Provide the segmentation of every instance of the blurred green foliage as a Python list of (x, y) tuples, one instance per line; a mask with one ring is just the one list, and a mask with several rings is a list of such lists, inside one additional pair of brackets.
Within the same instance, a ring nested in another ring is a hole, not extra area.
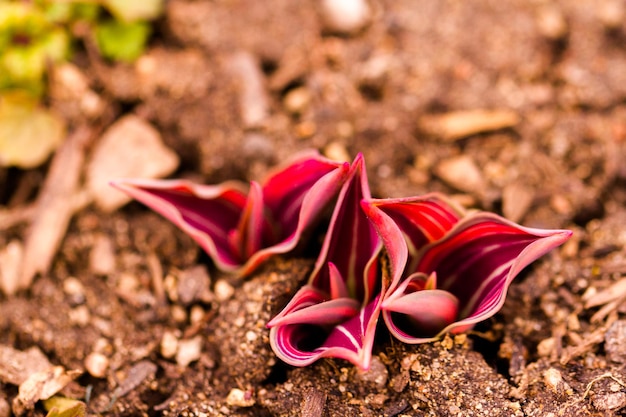
[[(45, 93), (48, 69), (61, 62), (69, 60), (72, 52), (86, 36), (95, 43), (101, 56), (108, 60), (132, 62), (142, 54), (151, 33), (150, 21), (159, 17), (163, 11), (163, 0), (0, 0), (0, 115), (17, 112), (23, 115), (33, 111), (33, 120), (39, 120), (45, 110), (35, 104)], [(15, 142), (19, 138), (31, 143), (30, 132), (41, 131), (25, 125), (22, 130), (14, 121), (10, 126), (2, 126), (9, 118), (0, 116), (0, 165), (32, 166), (32, 158), (25, 165), (15, 154), (15, 149), (23, 148), (26, 155), (27, 148)], [(3, 144), (11, 147), (11, 155), (6, 155), (6, 148)], [(29, 117), (20, 117), (27, 122)], [(7, 132), (11, 132), (11, 137), (6, 137)], [(18, 107), (24, 102), (23, 109)], [(16, 96), (22, 97), (15, 101)]]

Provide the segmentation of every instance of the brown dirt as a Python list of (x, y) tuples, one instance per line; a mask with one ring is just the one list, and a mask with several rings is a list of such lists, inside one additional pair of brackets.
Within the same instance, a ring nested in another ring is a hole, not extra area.
[[(304, 369), (289, 368), (273, 357), (264, 325), (284, 305), (310, 271), (311, 259), (277, 259), (244, 282), (217, 272), (192, 241), (165, 220), (134, 203), (108, 215), (91, 205), (76, 212), (50, 272), (36, 278), (29, 291), (0, 299), (0, 343), (22, 350), (37, 345), (53, 364), (82, 371), (91, 352), (104, 354), (109, 366), (102, 378), (85, 373), (65, 388), (64, 395), (87, 400), (89, 412), (110, 415), (309, 416), (549, 416), (626, 415), (626, 295), (617, 284), (626, 277), (626, 5), (618, 0), (534, 2), (373, 0), (372, 22), (354, 35), (336, 36), (325, 30), (317, 1), (238, 1), (170, 0), (148, 55), (154, 66), (111, 65), (79, 53), (75, 60), (108, 107), (107, 113), (94, 126), (132, 112), (152, 123), (183, 162), (175, 175), (214, 184), (230, 178), (260, 179), (269, 168), (300, 149), (315, 147), (333, 155), (364, 153), (374, 195), (382, 197), (415, 195), (436, 190), (451, 194), (464, 204), (504, 214), (528, 226), (574, 229), (574, 239), (536, 263), (512, 285), (503, 311), (468, 334), (421, 346), (405, 346), (381, 332), (370, 373), (361, 373), (345, 361), (326, 359)], [(434, 116), (469, 109), (508, 110), (520, 120), (510, 128), (448, 139)], [(47, 168), (26, 172), (2, 169), (0, 202), (14, 208), (32, 202)], [(460, 182), (457, 162), (462, 155), (477, 167), (477, 182)], [(172, 340), (199, 351), (188, 364), (167, 350)], [(1, 232), (0, 247), (24, 236), (25, 224), (15, 224)], [(0, 403), (10, 403), (17, 392), (16, 386), (0, 382)], [(76, 126), (85, 122), (66, 105), (53, 103)], [(108, 256), (115, 268), (103, 274), (97, 264)], [(32, 415), (46, 414), (38, 404)]]

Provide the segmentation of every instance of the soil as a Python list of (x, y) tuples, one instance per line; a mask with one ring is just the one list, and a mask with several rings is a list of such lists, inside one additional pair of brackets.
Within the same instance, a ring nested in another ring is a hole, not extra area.
[[(441, 190), (467, 206), (496, 212), (527, 226), (575, 230), (572, 240), (531, 265), (513, 284), (502, 311), (467, 334), (417, 346), (402, 345), (380, 329), (371, 369), (364, 373), (343, 360), (325, 359), (305, 368), (292, 368), (273, 357), (265, 323), (283, 307), (309, 273), (314, 259), (277, 258), (245, 281), (217, 271), (192, 240), (165, 220), (134, 202), (109, 213), (94, 204), (78, 205), (48, 272), (38, 274), (28, 289), (0, 298), (0, 345), (22, 351), (36, 346), (52, 364), (79, 371), (61, 394), (86, 401), (88, 414), (117, 415), (300, 416), (626, 416), (626, 107), (626, 4), (623, 0), (537, 1), (448, 1), (372, 0), (368, 19), (353, 30), (338, 30), (329, 24), (321, 2), (310, 0), (233, 1), (169, 0), (147, 53), (134, 64), (105, 63), (87, 49), (75, 55), (75, 64), (104, 106), (95, 118), (52, 91), (49, 104), (67, 119), (71, 130), (88, 129), (95, 139), (85, 145), (87, 160), (103, 129), (130, 113), (156, 127), (164, 143), (180, 157), (179, 169), (169, 176), (214, 184), (228, 179), (259, 180), (269, 169), (298, 151), (314, 147), (334, 158), (364, 154), (375, 197), (409, 196)], [(9, 213), (24, 212), (44, 189), (42, 182), (51, 171), (48, 165), (31, 171), (0, 168), (0, 201)], [(0, 247), (25, 240), (31, 219), (27, 215), (1, 225)], [(487, 116), (471, 113), (482, 124), (501, 118), (502, 126), (455, 131), (464, 110), (488, 110)], [(4, 417), (18, 392), (17, 384), (1, 380), (0, 413)], [(25, 410), (23, 415), (46, 415), (40, 402)]]

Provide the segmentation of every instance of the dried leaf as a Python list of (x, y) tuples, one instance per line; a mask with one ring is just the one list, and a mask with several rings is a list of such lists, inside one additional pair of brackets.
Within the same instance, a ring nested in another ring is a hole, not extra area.
[(67, 371), (61, 366), (57, 366), (42, 372), (37, 372), (29, 376), (19, 387), (19, 392), (17, 396), (13, 401), (12, 408), (15, 415), (19, 416), (32, 409), (37, 401), (48, 399), (65, 387), (70, 382), (80, 374), (80, 372), (74, 371)]
[(84, 149), (87, 142), (91, 137), (91, 132), (88, 128), (79, 129), (66, 140), (54, 157), (46, 179), (38, 197), (34, 218), (25, 240), (19, 288), (25, 289), (29, 287), (32, 280), (37, 273), (45, 273), (49, 268), (60, 243), (64, 236), (71, 217), (75, 209), (74, 199), (84, 160)]
[(584, 305), (586, 309), (595, 307), (609, 303), (622, 298), (626, 296), (626, 278), (623, 278), (610, 286), (604, 290), (593, 294), (589, 296), (583, 297)]
[(0, 165), (11, 166), (17, 166), (23, 168), (33, 168), (43, 163), (49, 156), (51, 152), (59, 146), (63, 139), (65, 129), (62, 120), (46, 110), (37, 106), (37, 101), (31, 98), (13, 95), (0, 96)]
[(150, 20), (159, 17), (163, 10), (164, 0), (146, 0), (129, 2), (124, 0), (104, 0), (103, 3), (105, 7), (109, 9), (114, 16), (123, 21), (130, 22), (138, 20)]
[(81, 401), (73, 399), (55, 396), (44, 401), (44, 408), (49, 411), (45, 417), (83, 417), (86, 413), (86, 404)]
[(97, 205), (105, 211), (113, 211), (131, 199), (108, 185), (110, 181), (117, 178), (157, 178), (165, 176), (174, 171), (179, 163), (178, 156), (172, 151), (164, 146), (157, 130), (144, 120), (134, 115), (129, 115), (120, 119), (107, 130), (95, 146), (87, 168), (87, 187), (93, 196)]

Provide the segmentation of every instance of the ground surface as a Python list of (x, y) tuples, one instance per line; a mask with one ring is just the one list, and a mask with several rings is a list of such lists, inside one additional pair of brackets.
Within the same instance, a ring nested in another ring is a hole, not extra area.
[[(62, 391), (65, 396), (87, 400), (89, 412), (110, 415), (353, 416), (574, 416), (626, 414), (626, 80), (626, 2), (618, 0), (546, 1), (373, 1), (367, 23), (353, 33), (335, 35), (317, 1), (230, 1), (170, 0), (148, 53), (134, 65), (109, 65), (91, 54), (77, 54), (76, 65), (101, 107), (76, 107), (76, 101), (53, 89), (52, 105), (68, 119), (83, 159), (72, 159), (51, 182), (63, 190), (63, 175), (75, 175), (79, 190), (103, 131), (127, 113), (155, 127), (166, 146), (180, 158), (179, 168), (171, 175), (213, 184), (231, 178), (260, 179), (268, 169), (300, 149), (317, 148), (335, 159), (364, 153), (374, 196), (411, 196), (431, 191), (443, 191), (469, 206), (497, 212), (528, 226), (574, 229), (572, 240), (531, 266), (512, 286), (503, 311), (467, 335), (418, 346), (406, 346), (383, 334), (377, 343), (371, 371), (363, 374), (341, 360), (324, 360), (301, 370), (278, 363), (270, 350), (265, 322), (283, 306), (310, 269), (312, 259), (278, 259), (244, 282), (217, 273), (191, 240), (166, 221), (135, 203), (107, 211), (87, 197), (78, 203), (32, 205), (52, 185), (41, 182), (54, 173), (49, 165), (33, 171), (0, 170), (2, 214), (0, 242), (6, 265), (14, 247), (28, 246), (28, 231), (47, 211), (75, 213), (48, 273), (37, 274), (27, 289), (0, 298), (0, 344), (8, 357), (36, 346), (51, 364), (82, 372)], [(0, 415), (7, 415), (19, 384), (5, 377), (0, 382)], [(469, 114), (477, 128), (463, 124), (458, 110), (491, 111)], [(26, 414), (45, 414), (39, 403)]]

